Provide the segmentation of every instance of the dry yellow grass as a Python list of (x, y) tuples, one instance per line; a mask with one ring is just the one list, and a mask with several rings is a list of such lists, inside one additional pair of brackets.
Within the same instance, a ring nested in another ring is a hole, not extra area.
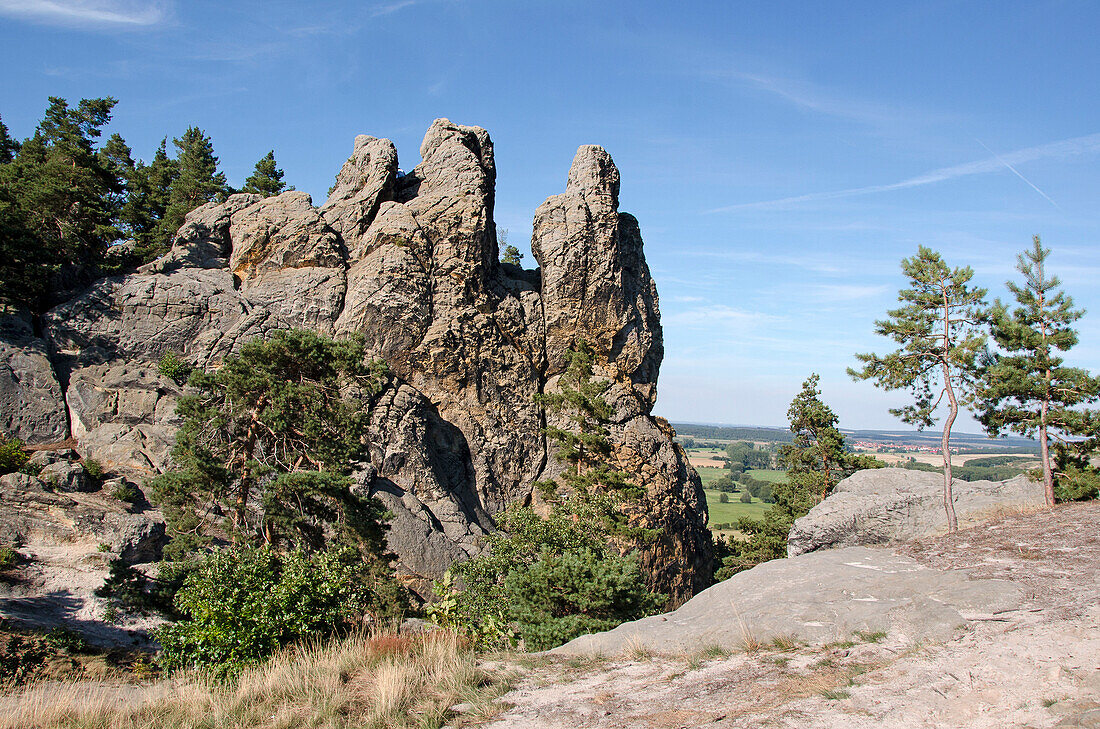
[(188, 673), (147, 685), (113, 685), (84, 682), (38, 684), (0, 698), (0, 729), (288, 729), (307, 726), (322, 729), (425, 727), (440, 726), (448, 716), (448, 708), (461, 702), (473, 705), (476, 714), (492, 714), (488, 704), (503, 692), (503, 682), (478, 670), (473, 654), (452, 634), (438, 633), (423, 637), (359, 636), (329, 645), (314, 645), (290, 650), (246, 671), (230, 683), (221, 683), (201, 673)]

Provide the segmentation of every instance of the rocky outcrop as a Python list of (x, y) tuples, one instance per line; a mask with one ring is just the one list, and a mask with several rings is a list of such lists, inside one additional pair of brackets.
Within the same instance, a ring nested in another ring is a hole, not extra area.
[[(788, 537), (788, 555), (793, 556), (817, 550), (860, 545), (884, 544), (944, 533), (947, 527), (943, 503), (943, 476), (937, 473), (891, 468), (859, 471), (837, 484), (832, 494), (796, 521)], [(955, 510), (961, 527), (982, 522), (1011, 511), (1039, 508), (1045, 504), (1042, 485), (1022, 475), (1004, 482), (954, 480), (952, 487)]]
[(61, 441), (69, 436), (62, 391), (51, 362), (45, 340), (35, 335), (29, 315), (10, 314), (0, 317), (0, 431), (33, 444)]
[(170, 351), (197, 367), (212, 368), (250, 339), (295, 326), (341, 337), (362, 336), (370, 357), (386, 359), (395, 378), (371, 413), (371, 459), (357, 485), (380, 498), (395, 516), (388, 539), (404, 570), (415, 577), (436, 578), (455, 560), (476, 553), (497, 512), (512, 502), (538, 502), (532, 483), (560, 471), (542, 434), (548, 418), (535, 403), (535, 394), (554, 391), (570, 347), (583, 338), (597, 352), (596, 377), (610, 382), (616, 460), (648, 494), (631, 515), (637, 524), (661, 530), (642, 555), (654, 587), (678, 600), (689, 596), (709, 578), (709, 536), (700, 484), (667, 424), (650, 416), (663, 349), (656, 288), (646, 266), (637, 220), (617, 210), (619, 174), (607, 152), (597, 146), (580, 147), (568, 175), (564, 194), (551, 197), (536, 212), (532, 250), (541, 268), (534, 272), (499, 263), (493, 215), (496, 173), (493, 145), (486, 131), (440, 119), (431, 125), (420, 148), (421, 164), (398, 177), (397, 153), (390, 141), (360, 135), (326, 203), (316, 209), (306, 193), (290, 192), (271, 198), (240, 194), (190, 212), (166, 255), (131, 275), (103, 279), (45, 316), (42, 350), (56, 374), (58, 396), (51, 399), (48, 386), (23, 390), (42, 413), (23, 428), (45, 441), (72, 434), (84, 452), (112, 468), (151, 474), (165, 467), (175, 427), (174, 404), (181, 388), (158, 372), (155, 364)]
[(963, 571), (935, 570), (884, 549), (852, 547), (766, 562), (705, 590), (673, 612), (622, 624), (610, 631), (580, 637), (552, 651), (567, 654), (613, 654), (630, 647), (665, 653), (688, 653), (716, 646), (735, 651), (754, 641), (765, 643), (778, 637), (817, 644), (850, 638), (858, 633), (885, 633), (907, 644), (949, 640), (970, 618), (1019, 608), (1024, 596), (1020, 586), (1004, 580), (974, 580)]

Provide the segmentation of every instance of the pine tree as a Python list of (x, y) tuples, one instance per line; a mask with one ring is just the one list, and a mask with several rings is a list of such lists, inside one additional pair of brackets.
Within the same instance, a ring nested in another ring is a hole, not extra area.
[(1019, 304), (1012, 312), (998, 299), (990, 312), (991, 334), (1000, 350), (988, 356), (981, 386), (977, 394), (981, 409), (978, 419), (991, 435), (999, 435), (1007, 429), (1029, 437), (1038, 434), (1047, 506), (1054, 506), (1055, 488), (1050, 439), (1052, 435), (1064, 442), (1066, 435), (1085, 435), (1089, 431), (1087, 414), (1074, 407), (1097, 399), (1100, 394), (1100, 382), (1083, 369), (1066, 367), (1058, 353), (1068, 351), (1077, 343), (1077, 335), (1072, 326), (1085, 312), (1073, 308), (1073, 299), (1060, 290), (1061, 283), (1056, 276), (1048, 276), (1044, 265), (1051, 251), (1042, 247), (1039, 236), (1034, 236), (1032, 248), (1018, 256), (1017, 270), (1024, 276), (1023, 286), (1011, 281), (1005, 283)]
[(123, 226), (130, 238), (135, 241), (135, 263), (139, 264), (152, 260), (167, 251), (171, 241), (171, 233), (163, 223), (169, 203), (171, 185), (178, 175), (178, 163), (167, 156), (166, 139), (162, 139), (152, 161), (148, 165), (140, 161), (135, 165), (129, 182), (127, 198), (120, 215)]
[[(164, 509), (179, 552), (191, 549), (216, 526), (244, 544), (276, 544), (311, 549), (323, 548), (327, 530), (335, 525), (338, 535), (372, 544), (372, 552), (381, 549), (380, 506), (349, 492), (352, 464), (366, 457), (366, 433), (371, 399), (380, 390), (385, 373), (384, 364), (365, 365), (362, 341), (334, 341), (305, 330), (275, 332), (269, 341), (254, 340), (244, 345), (239, 356), (231, 357), (216, 372), (191, 374), (190, 383), (197, 393), (181, 398), (176, 411), (184, 418), (172, 456), (176, 468), (152, 482), (156, 498)], [(228, 519), (216, 518), (215, 513), (228, 514)]]
[(273, 149), (256, 163), (253, 174), (247, 178), (241, 192), (258, 194), (268, 197), (278, 195), (286, 189), (286, 184), (283, 180), (284, 172), (276, 166)]
[(766, 561), (786, 557), (787, 538), (794, 523), (828, 495), (839, 481), (860, 469), (883, 467), (874, 457), (851, 453), (846, 446), (844, 437), (837, 427), (838, 418), (828, 406), (820, 400), (819, 376), (813, 373), (804, 383), (788, 409), (790, 429), (794, 436), (792, 443), (780, 447), (778, 464), (787, 471), (787, 481), (772, 485), (773, 504), (761, 519), (740, 518), (738, 528), (745, 538), (722, 545), (729, 552), (715, 578), (722, 579)]
[(0, 118), (0, 164), (10, 163), (18, 152), (19, 148), (18, 142), (9, 136), (9, 131)]
[(520, 266), (522, 261), (523, 255), (516, 246), (510, 244), (505, 247), (502, 258), (502, 262)]
[(888, 311), (889, 319), (876, 322), (876, 333), (891, 338), (900, 345), (898, 350), (882, 357), (873, 353), (855, 355), (864, 365), (863, 370), (847, 369), (854, 380), (869, 379), (886, 390), (909, 389), (915, 404), (890, 410), (891, 414), (921, 429), (935, 424), (935, 411), (946, 396), (949, 409), (943, 428), (941, 444), (944, 476), (943, 498), (950, 532), (957, 531), (957, 520), (953, 506), (950, 432), (961, 405), (972, 403), (978, 366), (977, 357), (985, 342), (978, 326), (985, 315), (985, 290), (968, 285), (974, 274), (970, 267), (949, 269), (938, 253), (922, 245), (916, 256), (903, 260), (901, 265), (913, 288), (900, 290), (898, 299), (905, 306)]
[(78, 277), (98, 263), (117, 233), (111, 217), (123, 184), (97, 153), (94, 145), (116, 102), (113, 98), (83, 99), (74, 109), (62, 98), (49, 97), (50, 104), (33, 137), (23, 142), (13, 160), (0, 166), (0, 222), (5, 232), (5, 257), (0, 266), (3, 299), (39, 311), (49, 304), (44, 298), (57, 271), (66, 267)]
[(169, 240), (182, 225), (186, 214), (198, 207), (228, 194), (229, 190), (224, 173), (217, 171), (218, 159), (214, 154), (211, 139), (196, 127), (188, 127), (183, 136), (172, 141), (179, 151), (176, 161), (176, 175), (169, 185), (169, 204), (158, 229), (158, 237)]

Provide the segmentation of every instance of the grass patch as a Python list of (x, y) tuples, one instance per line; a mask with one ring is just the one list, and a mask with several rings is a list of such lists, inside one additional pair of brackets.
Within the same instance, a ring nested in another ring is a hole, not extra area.
[(761, 518), (763, 514), (772, 505), (761, 502), (757, 499), (753, 499), (752, 503), (744, 504), (739, 501), (740, 493), (729, 494), (729, 503), (720, 503), (720, 492), (713, 490), (705, 490), (710, 524), (735, 524), (740, 517)]
[(758, 480), (766, 481), (772, 483), (786, 483), (788, 480), (786, 471), (769, 469), (753, 469), (746, 472), (749, 476)]
[(840, 700), (849, 698), (851, 694), (847, 691), (842, 689), (828, 689), (823, 691), (822, 691), (820, 695), (827, 700)]
[(699, 475), (704, 489), (708, 488), (717, 480), (728, 474), (726, 469), (718, 467), (703, 466), (699, 466), (694, 468)]
[(184, 729), (225, 729), (256, 726), (283, 729), (306, 726), (326, 729), (439, 727), (451, 718), (450, 707), (460, 704), (469, 706), (466, 717), (487, 717), (500, 710), (492, 704), (506, 690), (507, 678), (478, 670), (473, 653), (453, 634), (437, 633), (425, 636), (361, 635), (339, 642), (301, 647), (282, 652), (263, 664), (247, 669), (232, 681), (220, 682), (206, 673), (184, 672), (169, 680), (120, 692), (107, 685), (77, 682), (33, 687), (0, 698), (0, 729), (60, 729), (65, 726), (86, 729), (113, 729), (117, 727)]

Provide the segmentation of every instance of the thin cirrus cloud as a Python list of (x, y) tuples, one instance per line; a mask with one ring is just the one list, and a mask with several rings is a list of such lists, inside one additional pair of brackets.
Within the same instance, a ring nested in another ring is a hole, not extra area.
[(794, 196), (764, 201), (736, 204), (713, 209), (707, 212), (716, 213), (740, 210), (790, 207), (801, 203), (822, 201), (924, 186), (958, 178), (998, 171), (1007, 169), (1023, 179), (1046, 199), (1051, 199), (1014, 169), (1016, 165), (1040, 159), (1063, 158), (1092, 154), (1100, 151), (1100, 133), (1097, 133), (1017, 150), (978, 161), (937, 169), (894, 183), (868, 186)]
[(170, 10), (165, 2), (140, 2), (125, 0), (0, 0), (0, 14), (42, 24), (72, 27), (125, 27), (136, 28), (156, 25), (167, 19)]
[(761, 325), (771, 324), (781, 320), (781, 317), (738, 309), (727, 305), (718, 304), (691, 308), (662, 317), (665, 325), (673, 324), (683, 326), (693, 327), (697, 326), (712, 327), (718, 324), (735, 324), (741, 327), (749, 328)]

